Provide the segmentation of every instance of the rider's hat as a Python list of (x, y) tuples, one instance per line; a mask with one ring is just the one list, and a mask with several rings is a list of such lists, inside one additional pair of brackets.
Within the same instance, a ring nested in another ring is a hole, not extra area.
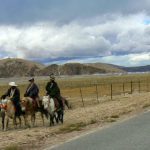
[(49, 75), (51, 80), (55, 80), (55, 77), (53, 73), (52, 73)]
[(17, 86), (15, 82), (9, 82), (10, 87), (11, 86), (16, 86), (14, 87), (18, 86), (18, 84)]
[(34, 78), (32, 76), (31, 79), (30, 77), (28, 81), (34, 81)]

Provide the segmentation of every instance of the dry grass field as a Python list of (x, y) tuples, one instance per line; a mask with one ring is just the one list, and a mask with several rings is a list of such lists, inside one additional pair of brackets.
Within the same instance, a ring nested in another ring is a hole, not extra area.
[[(69, 77), (57, 78), (58, 84), (60, 85), (62, 94), (63, 96), (67, 97), (72, 106), (72, 110), (65, 110), (65, 120), (63, 125), (60, 124), (53, 127), (49, 127), (49, 121), (45, 120), (45, 125), (43, 128), (41, 119), (39, 118), (39, 114), (37, 114), (36, 126), (33, 128), (25, 128), (24, 126), (20, 129), (14, 130), (10, 121), (9, 130), (5, 132), (0, 132), (0, 149), (9, 150), (24, 150), (28, 149), (35, 150), (42, 150), (47, 147), (59, 143), (63, 142), (73, 137), (89, 131), (94, 129), (111, 123), (130, 115), (136, 114), (144, 110), (149, 108), (150, 104), (150, 74), (143, 74), (141, 75), (134, 75), (112, 76), (93, 76)], [(41, 90), (40, 95), (46, 94), (44, 88), (49, 78), (41, 79), (36, 79), (36, 80)], [(24, 81), (18, 83), (22, 96), (28, 83), (24, 79)], [(6, 84), (0, 85), (0, 93), (4, 93), (8, 87)], [(112, 92), (113, 96), (111, 100), (111, 83), (112, 85)], [(84, 102), (84, 108), (83, 106), (82, 99)], [(131, 87), (131, 80), (132, 82), (132, 90)]]

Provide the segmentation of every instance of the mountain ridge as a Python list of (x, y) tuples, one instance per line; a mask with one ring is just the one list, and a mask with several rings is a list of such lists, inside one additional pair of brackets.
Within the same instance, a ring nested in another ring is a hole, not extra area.
[(58, 65), (59, 64), (44, 65), (44, 64), (28, 60), (22, 59), (12, 58), (8, 58), (6, 59), (1, 59), (0, 62), (0, 76), (1, 78), (6, 77), (14, 77), (33, 76), (46, 76), (50, 74), (50, 73), (54, 73), (56, 75), (84, 75), (97, 74), (114, 73), (118, 73), (135, 72), (139, 72), (144, 70), (146, 71), (150, 71), (150, 65), (137, 67), (127, 67), (119, 66), (111, 64), (102, 63), (96, 62), (98, 63), (83, 63), (85, 64), (77, 63), (69, 63)]

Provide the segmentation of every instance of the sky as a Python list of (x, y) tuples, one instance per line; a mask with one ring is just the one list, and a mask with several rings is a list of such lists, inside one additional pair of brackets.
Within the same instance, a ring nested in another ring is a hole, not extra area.
[(150, 65), (150, 0), (0, 0), (0, 59), (9, 58), (21, 58), (36, 61), (47, 64), (57, 63), (59, 64), (72, 62), (87, 63), (101, 62), (124, 66), (135, 66)]

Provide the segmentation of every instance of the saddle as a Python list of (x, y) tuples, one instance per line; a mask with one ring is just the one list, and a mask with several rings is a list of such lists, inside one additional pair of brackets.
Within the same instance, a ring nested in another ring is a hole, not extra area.
[(55, 98), (53, 98), (56, 110), (59, 108), (59, 103), (57, 99)]
[[(60, 105), (58, 100), (56, 99), (58, 98), (53, 98), (54, 100), (54, 102), (56, 110), (60, 109)], [(61, 98), (63, 106), (64, 109), (64, 101), (61, 96)]]
[(38, 109), (40, 107), (42, 106), (39, 106), (40, 104), (40, 101), (39, 104), (38, 106), (37, 97), (36, 96), (36, 98), (32, 98), (32, 104), (35, 109)]
[(38, 107), (38, 105), (35, 99), (33, 99), (32, 102), (33, 107), (36, 108)]

